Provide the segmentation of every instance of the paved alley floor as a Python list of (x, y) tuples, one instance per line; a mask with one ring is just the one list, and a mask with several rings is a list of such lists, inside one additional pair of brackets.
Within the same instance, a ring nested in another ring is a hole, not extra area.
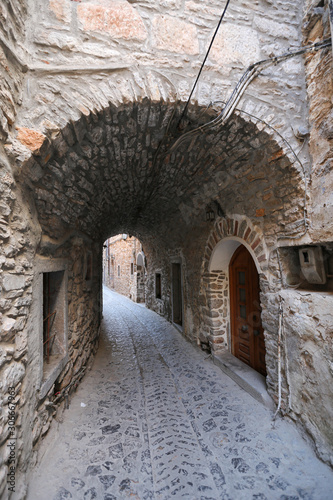
[(104, 334), (91, 371), (87, 373), (77, 391), (71, 398), (69, 410), (64, 411), (64, 423), (56, 423), (45, 439), (40, 450), (40, 462), (31, 475), (27, 500), (99, 499), (104, 500), (127, 499), (153, 500), (157, 499), (224, 500), (256, 499), (263, 500), (331, 500), (333, 496), (333, 471), (317, 459), (312, 450), (291, 423), (279, 419), (273, 425), (271, 412), (255, 400), (219, 369), (206, 354), (190, 344), (166, 321), (154, 313), (105, 288), (104, 299)]

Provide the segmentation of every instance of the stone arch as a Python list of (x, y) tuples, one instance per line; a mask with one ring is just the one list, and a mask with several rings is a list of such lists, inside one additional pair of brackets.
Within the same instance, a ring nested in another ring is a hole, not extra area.
[[(217, 220), (204, 250), (204, 273), (209, 272), (209, 263), (213, 249), (221, 238), (240, 238), (251, 252), (262, 272), (268, 267), (266, 248), (262, 235), (274, 241), (277, 233), (298, 234), (304, 222), (304, 178), (300, 166), (279, 136), (253, 118), (238, 112), (222, 127), (185, 141), (174, 151), (172, 147), (180, 133), (177, 127), (182, 108), (179, 103), (163, 100), (157, 101), (147, 97), (125, 102), (108, 102), (96, 109), (85, 109), (77, 120), (65, 118), (63, 127), (45, 125), (39, 130), (19, 128), (16, 140), (6, 148), (16, 166), (16, 178), (21, 189), (25, 190), (42, 237), (39, 250), (50, 253), (61, 244), (71, 245), (70, 240), (78, 231), (100, 245), (111, 234), (127, 233), (135, 235), (144, 245), (148, 255), (155, 247), (167, 252), (165, 235), (172, 231), (172, 247), (179, 248), (195, 234), (202, 245), (208, 232), (203, 220), (206, 204), (218, 202), (226, 213), (247, 215), (235, 215)], [(215, 343), (222, 345), (223, 341), (214, 329), (216, 321), (210, 316), (205, 297), (202, 312), (195, 312), (195, 337), (201, 331), (204, 343), (212, 337)], [(189, 129), (196, 129), (216, 115), (216, 111), (195, 105), (188, 109)], [(200, 287), (200, 272), (196, 285)]]
[[(96, 109), (85, 109), (78, 119), (66, 119), (62, 127), (45, 127), (38, 130), (19, 128), (16, 140), (6, 149), (16, 166), (16, 177), (20, 187), (28, 193), (26, 199), (30, 200), (42, 238), (40, 248), (48, 252), (66, 240), (66, 244), (70, 246), (70, 239), (78, 230), (100, 245), (111, 234), (127, 233), (135, 235), (150, 251), (155, 247), (165, 250), (165, 234), (172, 231), (172, 246), (178, 249), (196, 233), (202, 245), (208, 229), (202, 224), (207, 203), (218, 201), (226, 214), (246, 214), (247, 218), (237, 215), (217, 220), (205, 249), (204, 272), (208, 272), (211, 253), (217, 242), (224, 237), (240, 238), (256, 258), (258, 264), (263, 271), (267, 266), (267, 255), (262, 234), (274, 240), (278, 232), (298, 233), (304, 221), (304, 179), (300, 166), (282, 139), (255, 119), (236, 112), (223, 127), (185, 141), (175, 150), (171, 149), (180, 132), (177, 127), (182, 108), (179, 103), (163, 100), (158, 101), (148, 98), (124, 102), (108, 102)], [(189, 128), (194, 129), (210, 120), (217, 112), (195, 105), (188, 109)], [(204, 333), (203, 339), (211, 338), (214, 321), (206, 310), (202, 313), (199, 327)], [(223, 344), (214, 331), (214, 342)], [(198, 311), (195, 320), (196, 324), (201, 315)], [(251, 221), (259, 221), (255, 229)], [(198, 273), (198, 288), (201, 281)], [(201, 321), (208, 316), (208, 322)]]
[[(173, 151), (171, 147), (179, 136), (177, 125), (182, 108), (178, 103), (162, 100), (158, 102), (147, 99), (118, 104), (109, 103), (99, 111), (86, 110), (77, 121), (69, 120), (62, 128), (37, 130), (18, 127), (17, 139), (6, 150), (16, 163), (16, 176), (32, 193), (43, 230), (47, 235), (51, 226), (58, 238), (71, 227), (87, 233), (96, 233), (100, 226), (116, 221), (118, 225), (106, 229), (101, 237), (128, 231), (143, 239), (138, 223), (150, 224), (153, 218), (162, 235), (167, 218), (181, 220), (186, 226), (194, 218), (198, 218), (209, 200), (218, 199), (227, 213), (246, 213), (250, 218), (259, 217), (263, 221), (274, 218), (280, 232), (298, 230), (304, 214), (304, 179), (299, 165), (278, 136), (272, 136), (272, 130), (260, 128), (255, 120), (235, 112), (233, 119), (219, 129), (186, 141)], [(200, 123), (209, 121), (214, 113), (194, 105), (189, 111), (190, 128), (197, 128)], [(281, 181), (287, 177), (293, 188), (287, 188)], [(152, 213), (152, 203), (159, 210), (158, 218)], [(286, 205), (293, 205), (294, 210), (286, 214)], [(240, 191), (247, 189), (247, 197), (240, 196)], [(232, 144), (236, 137), (237, 148)], [(69, 187), (65, 184), (71, 181), (73, 185)], [(234, 231), (238, 231), (236, 220)], [(178, 204), (174, 204), (173, 195)]]
[(245, 246), (251, 255), (254, 261), (261, 280), (266, 280), (268, 261), (268, 253), (263, 234), (259, 227), (255, 227), (246, 216), (232, 215), (216, 221), (207, 241), (203, 261), (203, 269), (201, 290), (205, 298), (204, 302), (206, 306), (202, 308), (202, 322), (206, 331), (201, 332), (201, 343), (208, 345), (215, 352), (230, 350), (230, 301), (229, 278), (229, 263), (236, 249), (241, 245)]
[(249, 218), (245, 216), (233, 215), (217, 220), (210, 234), (206, 244), (204, 258), (204, 271), (210, 271), (214, 261), (214, 255), (220, 242), (229, 240), (238, 241), (248, 249), (254, 259), (257, 268), (260, 273), (266, 271), (268, 263), (268, 253), (262, 230), (258, 226), (254, 226)]

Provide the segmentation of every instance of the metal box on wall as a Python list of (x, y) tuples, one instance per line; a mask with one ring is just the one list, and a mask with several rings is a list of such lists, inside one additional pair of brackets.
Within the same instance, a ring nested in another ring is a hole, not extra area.
[(326, 284), (326, 277), (323, 254), (321, 247), (317, 246), (318, 247), (308, 247), (299, 249), (299, 255), (301, 270), (305, 278), (309, 283), (316, 284)]

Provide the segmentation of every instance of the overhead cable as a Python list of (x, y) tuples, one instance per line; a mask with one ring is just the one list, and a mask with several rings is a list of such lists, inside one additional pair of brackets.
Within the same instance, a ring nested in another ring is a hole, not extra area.
[(222, 22), (228, 7), (230, 0), (227, 0), (227, 2), (225, 6), (217, 26), (211, 41), (200, 69), (188, 99), (179, 120), (178, 125), (179, 126), (182, 120), (185, 115), (192, 96), (202, 72), (204, 66), (208, 57), (210, 51), (216, 37), (218, 31)]
[(331, 46), (331, 38), (306, 46), (292, 52), (291, 51), (284, 54), (260, 61), (250, 65), (240, 79), (226, 104), (219, 115), (211, 121), (197, 128), (183, 134), (173, 145), (170, 150), (174, 150), (189, 137), (208, 130), (217, 128), (225, 124), (232, 114), (248, 86), (262, 71), (271, 66), (287, 60), (291, 58), (305, 53), (318, 51), (327, 47)]

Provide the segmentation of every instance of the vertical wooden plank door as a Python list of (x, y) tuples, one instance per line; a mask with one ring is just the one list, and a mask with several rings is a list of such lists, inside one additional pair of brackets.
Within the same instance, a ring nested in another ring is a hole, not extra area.
[(265, 344), (261, 319), (261, 312), (259, 292), (259, 276), (254, 261), (245, 246), (241, 245), (235, 252), (230, 262), (229, 268), (230, 288), (231, 337), (232, 353), (239, 359), (253, 368), (261, 374), (266, 375), (265, 350)]
[(172, 263), (172, 294), (173, 318), (173, 322), (181, 326), (182, 326), (182, 300), (181, 277), (181, 264), (177, 263)]

